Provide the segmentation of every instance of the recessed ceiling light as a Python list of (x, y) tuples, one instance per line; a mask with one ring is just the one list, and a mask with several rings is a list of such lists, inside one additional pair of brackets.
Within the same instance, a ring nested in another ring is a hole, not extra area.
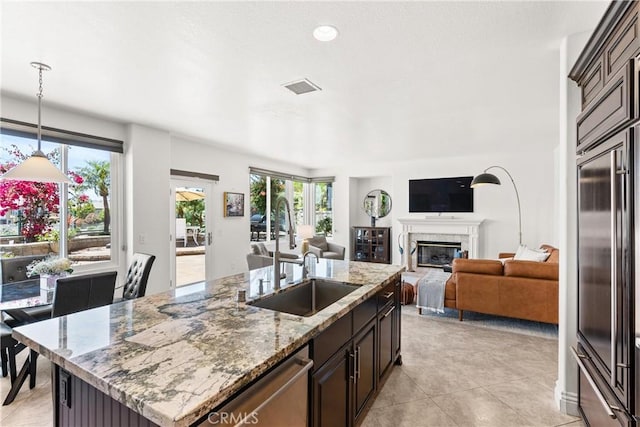
[(328, 25), (320, 25), (313, 30), (313, 35), (317, 40), (322, 41), (331, 41), (335, 39), (338, 35), (338, 31), (335, 27)]

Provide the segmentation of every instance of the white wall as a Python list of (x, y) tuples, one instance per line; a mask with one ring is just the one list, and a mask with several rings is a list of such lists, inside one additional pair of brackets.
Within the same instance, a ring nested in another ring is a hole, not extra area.
[[(386, 191), (391, 194), (391, 191), (393, 187), (393, 179), (389, 176), (380, 176), (376, 177), (355, 178), (358, 183), (357, 192), (353, 194), (353, 204), (356, 208), (351, 218), (351, 226), (368, 226), (371, 224), (371, 220), (364, 210), (363, 207), (364, 198), (370, 191), (378, 189)], [(376, 220), (376, 226), (383, 227), (391, 227), (393, 222), (391, 215), (386, 215), (388, 216)], [(392, 198), (392, 212), (394, 202)]]
[[(535, 144), (523, 140), (517, 143), (523, 148), (516, 153), (497, 153), (474, 156), (464, 156), (415, 160), (410, 162), (390, 162), (382, 164), (357, 164), (345, 169), (333, 169), (313, 170), (316, 175), (337, 175), (335, 196), (348, 194), (351, 199), (347, 204), (336, 204), (338, 211), (340, 206), (360, 206), (363, 195), (371, 188), (363, 188), (362, 183), (381, 185), (393, 184), (388, 188), (383, 188), (391, 194), (393, 206), (391, 214), (393, 264), (401, 264), (397, 241), (401, 228), (398, 218), (430, 216), (408, 212), (408, 180), (412, 179), (478, 175), (488, 166), (499, 165), (509, 170), (513, 177), (520, 193), (522, 212), (523, 243), (536, 248), (542, 243), (558, 245), (557, 238), (554, 234), (555, 210), (554, 152), (535, 152)], [(515, 250), (518, 245), (518, 215), (515, 193), (509, 177), (500, 170), (491, 170), (502, 182), (503, 186), (487, 186), (474, 190), (474, 212), (453, 214), (458, 218), (484, 218), (480, 238), (480, 257), (497, 257), (498, 252)], [(335, 218), (337, 230), (348, 230), (350, 225), (362, 225), (348, 222), (360, 217), (352, 213), (343, 215), (338, 213)], [(338, 232), (334, 236), (334, 241), (349, 246), (349, 233)], [(372, 176), (385, 177), (383, 182), (369, 181)]]
[[(284, 162), (280, 162), (210, 146), (181, 137), (173, 137), (171, 143), (170, 168), (175, 169), (218, 175), (219, 179), (218, 184), (213, 186), (213, 194), (214, 206), (207, 213), (213, 215), (213, 249), (214, 253), (212, 266), (215, 277), (223, 277), (243, 271), (247, 271), (246, 256), (250, 249), (249, 180), (249, 166), (304, 176), (310, 175), (309, 170)], [(223, 192), (230, 192), (245, 193), (245, 217), (223, 217)], [(166, 229), (168, 234), (168, 224)]]
[(576, 345), (577, 327), (577, 252), (577, 192), (576, 155), (575, 150), (577, 138), (576, 131), (576, 119), (581, 110), (581, 102), (580, 91), (576, 84), (566, 77), (585, 45), (591, 33), (586, 32), (567, 37), (561, 42), (559, 75), (560, 107), (560, 120), (558, 154), (559, 176), (558, 183), (560, 204), (558, 213), (559, 219), (559, 237), (561, 248), (572, 248), (560, 252), (559, 291), (559, 337), (558, 378), (555, 390), (556, 402), (562, 412), (577, 415), (578, 411), (577, 392), (577, 369), (569, 348)]
[[(47, 102), (45, 97), (42, 106), (42, 125), (98, 136), (120, 140), (125, 140), (126, 136), (126, 128), (124, 124), (113, 121), (103, 118), (99, 118), (88, 114), (70, 110)], [(35, 99), (26, 100), (21, 98), (17, 98), (2, 94), (0, 97), (0, 114), (3, 118), (7, 118), (37, 124), (37, 103)]]
[(128, 258), (135, 252), (149, 253), (156, 256), (147, 285), (147, 295), (164, 291), (170, 288), (169, 229), (169, 213), (167, 212), (169, 204), (170, 160), (170, 136), (168, 132), (132, 124), (127, 127), (127, 137), (125, 143), (125, 209), (126, 218)]

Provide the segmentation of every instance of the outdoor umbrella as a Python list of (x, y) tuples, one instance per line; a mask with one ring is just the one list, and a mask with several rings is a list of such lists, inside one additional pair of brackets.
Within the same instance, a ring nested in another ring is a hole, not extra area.
[(187, 201), (199, 200), (205, 198), (205, 194), (200, 191), (192, 190), (181, 188), (176, 190), (176, 202)]

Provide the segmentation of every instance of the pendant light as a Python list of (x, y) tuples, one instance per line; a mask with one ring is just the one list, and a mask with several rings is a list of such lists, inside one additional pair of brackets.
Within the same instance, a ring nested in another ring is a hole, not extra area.
[(31, 156), (21, 163), (8, 171), (0, 177), (0, 180), (13, 180), (43, 182), (63, 183), (74, 184), (71, 180), (47, 158), (41, 150), (41, 106), (43, 94), (42, 76), (43, 72), (51, 70), (51, 67), (45, 64), (37, 62), (31, 62), (31, 65), (39, 71), (39, 91), (37, 95), (38, 99), (38, 111), (37, 138), (38, 148)]

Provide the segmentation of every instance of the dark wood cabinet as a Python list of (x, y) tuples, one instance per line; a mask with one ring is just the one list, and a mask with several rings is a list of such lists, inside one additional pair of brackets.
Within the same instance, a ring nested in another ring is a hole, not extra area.
[(637, 4), (631, 7), (618, 25), (606, 44), (603, 55), (605, 82), (608, 82), (611, 77), (621, 68), (626, 65), (627, 61), (634, 56), (640, 51), (640, 24), (638, 18), (640, 9)]
[(396, 309), (396, 305), (391, 305), (386, 312), (382, 311), (379, 315), (379, 354), (378, 365), (379, 377), (383, 377), (392, 365), (394, 358), (394, 345), (393, 328), (394, 318), (393, 313)]
[[(632, 91), (634, 75), (637, 71), (635, 61), (630, 61), (625, 67), (621, 68), (598, 94), (580, 115), (577, 120), (577, 126), (578, 140), (577, 151), (581, 152), (589, 149), (604, 136), (610, 135), (630, 120), (637, 114), (637, 108), (633, 108), (634, 98)], [(583, 88), (583, 96), (587, 89)]]
[(359, 422), (364, 409), (376, 392), (377, 379), (376, 358), (377, 326), (375, 318), (340, 350), (312, 374), (312, 399), (313, 425), (319, 427), (349, 426)]
[(640, 315), (636, 305), (637, 295), (635, 270), (639, 264), (635, 253), (638, 217), (637, 193), (638, 183), (638, 150), (640, 62), (640, 1), (613, 1), (571, 71), (570, 76), (582, 88), (583, 110), (577, 120), (578, 227), (577, 232), (577, 347), (571, 350), (578, 365), (578, 408), (586, 425), (634, 426), (640, 410), (640, 382), (637, 377), (640, 367), (640, 352), (635, 344)]
[(389, 227), (353, 227), (353, 244), (352, 261), (359, 261), (384, 263), (391, 264), (391, 246), (390, 242), (391, 230)]
[(314, 361), (314, 369), (311, 379), (311, 393), (310, 402), (312, 426), (351, 426), (359, 424), (362, 420), (380, 387), (380, 380), (389, 374), (394, 361), (400, 362), (400, 319), (399, 314), (400, 280), (388, 285), (375, 295), (362, 303), (311, 341), (311, 356)]
[(400, 301), (401, 283), (399, 281), (390, 284), (386, 287), (378, 294), (379, 309), (378, 314), (379, 345), (378, 350), (378, 376), (380, 380), (389, 374), (393, 363), (402, 364), (400, 352), (401, 343), (400, 339), (401, 327), (401, 306)]
[(376, 390), (377, 375), (377, 371), (375, 362), (376, 358), (376, 353), (377, 330), (376, 319), (373, 319), (353, 341), (354, 367), (354, 420), (358, 420), (368, 402), (373, 396)]
[(395, 308), (392, 313), (393, 321), (393, 331), (392, 336), (394, 360), (397, 365), (402, 365), (401, 350), (401, 281), (394, 282), (394, 300)]
[(351, 347), (346, 347), (339, 351), (312, 375), (312, 399), (313, 425), (319, 427), (350, 426), (351, 411), (350, 398), (352, 363)]
[(600, 58), (595, 62), (587, 72), (583, 83), (582, 98), (582, 104), (583, 108), (592, 100), (595, 98), (603, 87), (604, 83), (604, 79), (602, 65), (602, 59)]

